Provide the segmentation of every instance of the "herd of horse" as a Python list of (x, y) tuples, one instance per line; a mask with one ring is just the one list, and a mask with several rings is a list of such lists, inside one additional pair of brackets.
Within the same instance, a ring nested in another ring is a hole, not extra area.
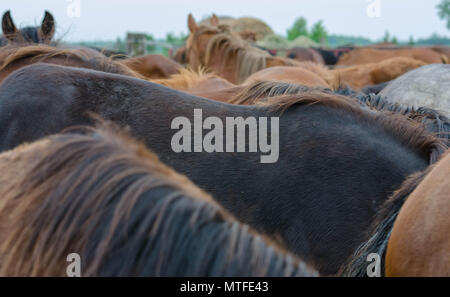
[[(41, 26), (18, 29), (8, 13), (2, 19), (3, 36), (0, 51), (0, 166), (3, 173), (0, 177), (0, 276), (66, 276), (67, 254), (79, 253), (84, 276), (368, 276), (368, 256), (375, 253), (380, 257), (380, 276), (450, 276), (449, 210), (450, 138), (450, 92), (446, 78), (450, 78), (449, 54), (446, 48), (351, 47), (339, 50), (293, 48), (285, 57), (274, 56), (224, 25), (214, 14), (208, 24), (199, 25), (192, 16), (188, 16), (189, 37), (174, 59), (156, 55), (117, 58), (90, 48), (69, 46), (53, 41), (56, 20), (47, 11)], [(223, 153), (213, 152), (177, 153), (171, 148), (172, 120), (179, 116), (193, 121), (193, 109), (201, 109), (204, 117), (230, 118), (279, 117), (279, 160), (269, 164), (259, 163), (258, 153)]]

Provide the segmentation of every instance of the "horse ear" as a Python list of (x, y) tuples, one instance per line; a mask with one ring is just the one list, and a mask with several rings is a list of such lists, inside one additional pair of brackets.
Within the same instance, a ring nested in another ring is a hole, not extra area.
[(210, 20), (210, 24), (213, 26), (219, 26), (219, 19), (216, 14), (213, 14)]
[(15, 36), (18, 32), (18, 30), (15, 25), (11, 17), (9, 9), (8, 11), (4, 13), (2, 20), (2, 26), (3, 34), (7, 39), (12, 40), (13, 40)]
[(51, 41), (54, 35), (55, 31), (55, 23), (54, 18), (50, 12), (46, 11), (45, 10), (45, 15), (40, 28), (41, 38), (45, 41)]
[(197, 31), (198, 27), (197, 23), (196, 22), (191, 13), (190, 13), (188, 17), (188, 27), (191, 33), (193, 33)]

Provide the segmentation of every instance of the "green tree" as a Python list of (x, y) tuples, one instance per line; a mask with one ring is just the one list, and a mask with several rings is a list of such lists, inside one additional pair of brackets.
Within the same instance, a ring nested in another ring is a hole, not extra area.
[(317, 21), (313, 26), (309, 37), (314, 41), (323, 44), (325, 44), (327, 41), (328, 34), (324, 26), (322, 21)]
[(297, 19), (294, 24), (287, 32), (287, 39), (290, 41), (295, 40), (297, 37), (302, 36), (308, 36), (307, 22), (305, 18), (301, 17)]
[(443, 0), (437, 5), (438, 13), (439, 17), (447, 22), (447, 28), (450, 29), (450, 0)]
[(409, 38), (408, 45), (412, 45), (410, 46), (415, 45), (415, 42), (413, 36), (411, 35)]
[(385, 43), (389, 43), (391, 39), (390, 38), (390, 33), (387, 31), (385, 31), (385, 34), (382, 41)]

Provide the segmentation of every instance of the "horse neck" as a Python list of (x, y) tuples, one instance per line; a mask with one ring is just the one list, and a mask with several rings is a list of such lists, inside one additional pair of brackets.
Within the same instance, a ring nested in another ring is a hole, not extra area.
[(230, 82), (234, 84), (239, 84), (238, 74), (239, 70), (238, 60), (237, 56), (233, 54), (232, 56), (227, 58), (226, 63), (223, 57), (220, 52), (217, 52), (210, 56), (210, 61), (206, 64), (207, 68), (214, 72), (216, 74), (224, 78)]

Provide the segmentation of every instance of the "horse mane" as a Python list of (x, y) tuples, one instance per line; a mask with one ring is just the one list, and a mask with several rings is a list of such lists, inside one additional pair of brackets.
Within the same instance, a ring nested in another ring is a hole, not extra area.
[(380, 264), (381, 276), (385, 276), (385, 255), (392, 230), (396, 219), (399, 213), (401, 208), (407, 199), (415, 189), (433, 169), (435, 165), (431, 165), (422, 172), (415, 173), (408, 177), (396, 191), (390, 196), (388, 200), (384, 202), (377, 214), (369, 229), (370, 238), (357, 249), (353, 255), (341, 267), (338, 276), (353, 277), (366, 277), (368, 263), (367, 258), (369, 254), (374, 253), (378, 254), (382, 260)]
[(205, 61), (206, 65), (210, 65), (211, 60), (213, 55), (219, 55), (221, 58), (221, 67), (224, 67), (231, 58), (236, 57), (238, 67), (237, 78), (240, 83), (244, 81), (247, 77), (256, 72), (265, 68), (267, 64), (266, 59), (270, 57), (270, 54), (262, 50), (252, 46), (250, 43), (229, 33), (220, 33), (211, 38), (208, 44)]
[[(431, 108), (425, 107), (417, 108), (390, 102), (388, 99), (379, 95), (371, 94), (367, 95), (360, 92), (356, 92), (349, 88), (341, 85), (337, 90), (333, 90), (324, 88), (313, 88), (301, 85), (284, 82), (272, 81), (260, 81), (248, 85), (231, 99), (228, 103), (232, 104), (263, 105), (270, 101), (277, 105), (277, 99), (268, 99), (273, 97), (289, 95), (314, 94), (319, 94), (319, 99), (322, 94), (332, 96), (336, 95), (342, 97), (351, 98), (345, 101), (352, 101), (351, 103), (356, 106), (355, 102), (359, 103), (360, 106), (381, 112), (387, 116), (401, 115), (414, 122), (421, 124), (425, 129), (443, 142), (445, 146), (450, 147), (450, 119), (440, 112)], [(434, 159), (441, 154), (436, 151), (437, 155), (431, 158)], [(295, 103), (295, 98), (290, 100)]]
[(274, 97), (283, 95), (294, 94), (300, 94), (306, 92), (314, 90), (314, 88), (297, 84), (279, 81), (257, 81), (248, 85), (232, 98), (228, 103), (232, 104), (245, 105), (251, 105), (255, 104), (260, 103), (265, 100), (269, 97)]
[(103, 124), (96, 128), (80, 128), (52, 136), (31, 145), (25, 145), (0, 155), (0, 166), (18, 169), (14, 177), (0, 177), (0, 272), (4, 276), (64, 276), (67, 266), (66, 257), (71, 253), (78, 253), (81, 258), (82, 276), (312, 276), (317, 274), (294, 256), (266, 241), (246, 226), (237, 221), (207, 195), (188, 180), (160, 162), (157, 157), (142, 144), (131, 139), (112, 124)]
[(278, 111), (282, 112), (294, 106), (303, 105), (310, 105), (317, 104), (347, 111), (355, 114), (362, 118), (366, 119), (371, 125), (379, 125), (394, 137), (407, 146), (415, 150), (420, 154), (427, 157), (430, 165), (436, 163), (448, 148), (448, 138), (444, 139), (440, 139), (437, 135), (427, 130), (427, 127), (420, 122), (415, 121), (402, 114), (381, 110), (372, 113), (370, 104), (365, 108), (361, 103), (351, 97), (337, 94), (332, 92), (326, 92), (318, 90), (313, 90), (309, 92), (291, 95), (286, 95), (275, 97), (269, 97), (264, 101), (259, 102), (260, 106), (265, 107), (273, 111)]
[(25, 46), (11, 44), (0, 49), (0, 72), (4, 70), (7, 67), (23, 59), (29, 58), (36, 62), (41, 62), (50, 58), (58, 58), (73, 59), (81, 63), (82, 67), (99, 71), (125, 75), (141, 78), (143, 77), (129, 68), (121, 64), (116, 62), (100, 53), (94, 50), (86, 48), (60, 48), (43, 44), (36, 44)]
[(215, 74), (209, 73), (203, 68), (199, 68), (197, 72), (191, 69), (181, 68), (179, 71), (179, 73), (171, 75), (168, 79), (155, 79), (150, 81), (170, 88), (183, 91), (191, 89), (195, 87), (199, 84), (209, 79), (217, 77)]

